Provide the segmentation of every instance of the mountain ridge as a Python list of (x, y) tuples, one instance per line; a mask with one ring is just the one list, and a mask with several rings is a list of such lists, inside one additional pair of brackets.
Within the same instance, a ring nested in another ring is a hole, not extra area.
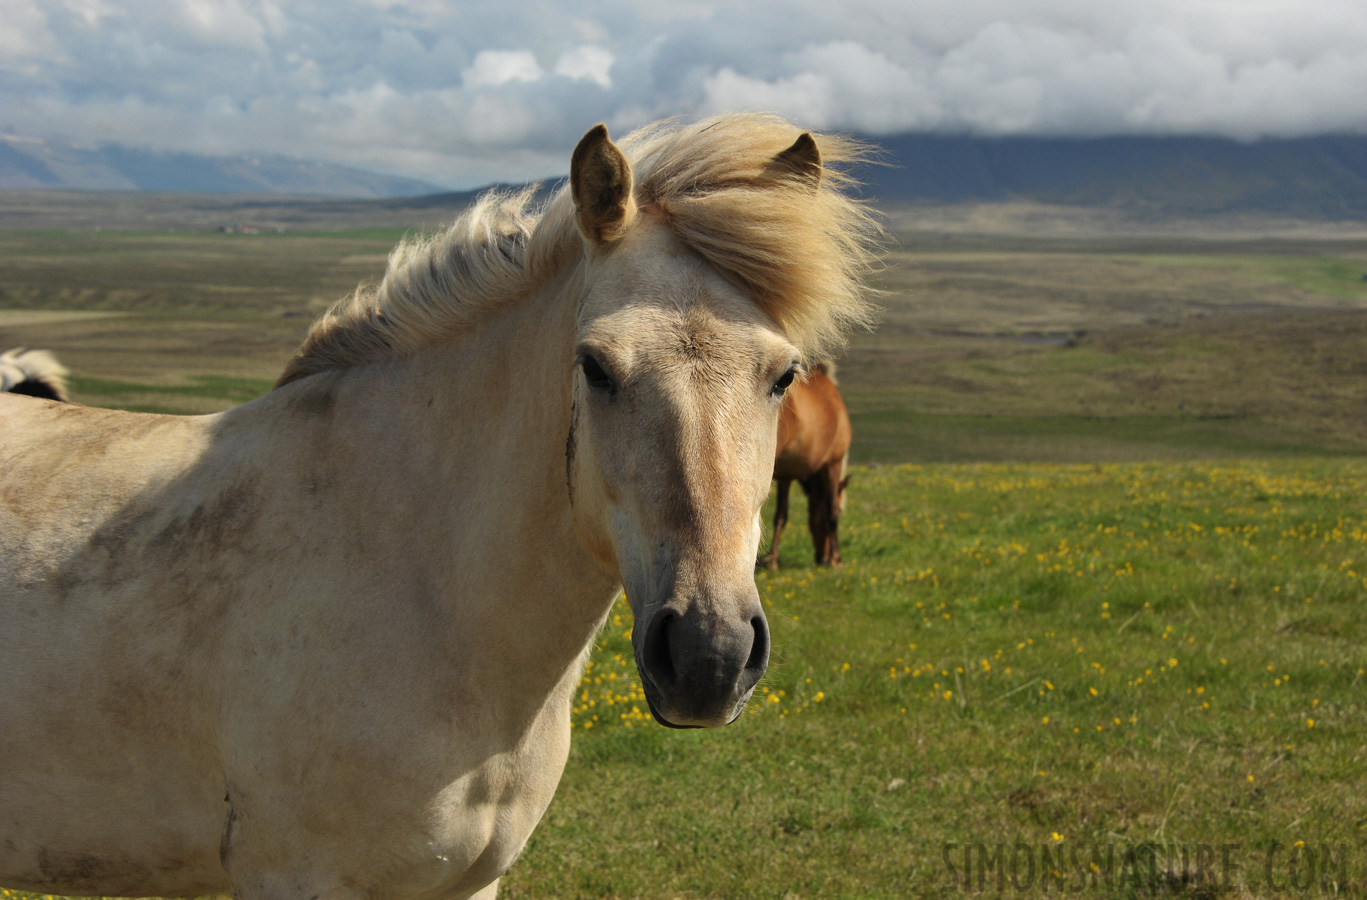
[(343, 198), (389, 198), (441, 193), (441, 188), (421, 180), (381, 174), (347, 166), (269, 154), (244, 154), (220, 157), (177, 152), (152, 151), (115, 144), (84, 145), (0, 134), (0, 189), (43, 189), (251, 194), (280, 194)]
[(1063, 205), (1124, 208), (1148, 213), (1217, 214), (1256, 212), (1317, 218), (1367, 219), (1367, 136), (1335, 135), (1242, 142), (1224, 138), (1192, 136), (1154, 137), (1014, 137), (992, 138), (921, 134), (870, 137), (885, 165), (863, 166), (857, 173), (868, 195), (886, 201), (954, 203), (1027, 201)]
[[(886, 204), (947, 204), (1025, 202), (1078, 207), (1123, 209), (1141, 215), (1190, 215), (1267, 214), (1324, 220), (1367, 220), (1367, 135), (1331, 135), (1242, 142), (1226, 138), (1191, 136), (1049, 137), (989, 137), (912, 133), (863, 138), (878, 149), (879, 164), (860, 166), (854, 173), (867, 197)], [(380, 174), (334, 164), (263, 155), (209, 157), (183, 153), (162, 153), (112, 145), (86, 147), (0, 134), (0, 189), (81, 190), (312, 197), (338, 201), (369, 200), (415, 209), (460, 205), (481, 191), (448, 191), (418, 180)]]

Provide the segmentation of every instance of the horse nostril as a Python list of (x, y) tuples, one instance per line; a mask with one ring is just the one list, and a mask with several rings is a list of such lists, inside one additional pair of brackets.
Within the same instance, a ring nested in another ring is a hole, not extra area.
[(665, 687), (673, 684), (675, 677), (674, 664), (670, 648), (670, 628), (675, 618), (675, 614), (671, 612), (661, 612), (653, 617), (647, 631), (642, 654), (642, 661), (657, 687)]
[(763, 616), (757, 616), (751, 619), (751, 625), (754, 631), (754, 638), (750, 655), (746, 663), (746, 669), (757, 668), (762, 672), (767, 666), (767, 660), (769, 652), (769, 641), (767, 623)]
[(750, 653), (740, 677), (740, 688), (742, 693), (752, 689), (766, 671), (769, 652), (769, 634), (765, 618), (761, 615), (752, 618), (750, 623), (754, 633), (753, 641)]

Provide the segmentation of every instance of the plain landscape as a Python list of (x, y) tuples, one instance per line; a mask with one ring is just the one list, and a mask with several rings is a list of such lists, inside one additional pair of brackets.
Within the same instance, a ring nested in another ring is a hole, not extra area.
[[(649, 724), (626, 638), (631, 613), (619, 603), (595, 650), (575, 713), (575, 747), (556, 802), (503, 884), (500, 897), (879, 898), (936, 895), (1241, 897), (1367, 895), (1367, 675), (1367, 224), (1238, 214), (1163, 218), (1049, 203), (891, 206), (877, 330), (854, 335), (837, 373), (854, 421), (853, 480), (842, 536), (844, 568), (813, 567), (799, 499), (779, 571), (757, 575), (773, 629), (774, 663), (747, 717), (722, 731), (674, 733)], [(466, 198), (354, 202), (35, 192), (0, 194), (0, 345), (52, 349), (70, 369), (77, 402), (149, 412), (200, 415), (248, 401), (268, 390), (314, 316), (362, 282), (377, 280), (396, 241), (452, 217)]]
[[(886, 265), (875, 277), (883, 317), (875, 333), (855, 335), (841, 363), (841, 383), (858, 425), (855, 462), (1075, 461), (1360, 452), (1367, 444), (1363, 309), (1367, 309), (1367, 225), (1226, 218), (1156, 222), (1079, 209), (1022, 204), (892, 208)], [(469, 196), (367, 202), (16, 192), (0, 212), (0, 343), (51, 348), (72, 367), (79, 400), (160, 412), (209, 412), (265, 392), (313, 317), (363, 281), (379, 279), (388, 252), (405, 234), (449, 222)], [(65, 215), (79, 218), (77, 227), (54, 227)]]

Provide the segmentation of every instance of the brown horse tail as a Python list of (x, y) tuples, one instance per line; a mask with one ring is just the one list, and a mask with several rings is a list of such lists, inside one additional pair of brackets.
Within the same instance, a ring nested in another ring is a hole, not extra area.
[(836, 377), (836, 364), (834, 360), (829, 358), (816, 361), (810, 367), (810, 371), (817, 372), (822, 372), (833, 383), (838, 383)]

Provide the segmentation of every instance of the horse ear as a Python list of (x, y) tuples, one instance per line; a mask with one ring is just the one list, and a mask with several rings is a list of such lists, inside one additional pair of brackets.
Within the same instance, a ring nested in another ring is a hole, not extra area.
[(793, 179), (815, 191), (819, 184), (823, 168), (820, 152), (810, 132), (804, 132), (797, 139), (793, 145), (776, 155), (767, 166), (767, 171), (774, 177)]
[(576, 209), (576, 220), (582, 236), (593, 245), (615, 241), (623, 236), (634, 218), (637, 209), (633, 195), (633, 174), (628, 160), (610, 139), (605, 125), (599, 124), (587, 132), (573, 152), (570, 172), (571, 193)]

